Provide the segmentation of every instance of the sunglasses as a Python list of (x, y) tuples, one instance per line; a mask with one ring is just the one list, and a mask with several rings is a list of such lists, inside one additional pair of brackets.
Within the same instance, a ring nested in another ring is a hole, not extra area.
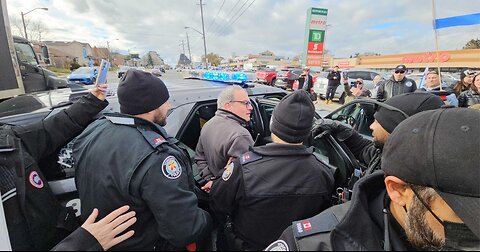
[(358, 81), (355, 83), (359, 84), (363, 84), (363, 82)]
[(404, 71), (395, 71), (396, 74), (400, 74), (398, 73), (403, 74), (406, 72)]

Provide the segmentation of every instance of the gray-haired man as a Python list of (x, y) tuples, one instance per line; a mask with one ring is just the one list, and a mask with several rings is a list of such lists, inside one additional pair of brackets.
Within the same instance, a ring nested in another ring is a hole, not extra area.
[(205, 191), (209, 192), (212, 184), (212, 180), (220, 176), (230, 157), (238, 157), (248, 151), (249, 146), (253, 146), (254, 142), (249, 132), (245, 127), (250, 118), (252, 107), (249, 97), (245, 90), (238, 86), (231, 86), (224, 89), (220, 94), (217, 101), (217, 111), (214, 117), (207, 122), (202, 129), (196, 149), (195, 159), (203, 178), (209, 182), (201, 188)]

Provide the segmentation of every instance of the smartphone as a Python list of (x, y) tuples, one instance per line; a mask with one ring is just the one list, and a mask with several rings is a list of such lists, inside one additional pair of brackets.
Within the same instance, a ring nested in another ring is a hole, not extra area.
[(110, 65), (110, 62), (106, 60), (102, 59), (100, 66), (100, 70), (98, 75), (97, 78), (96, 84), (97, 86), (101, 84), (106, 84), (107, 82), (107, 76)]

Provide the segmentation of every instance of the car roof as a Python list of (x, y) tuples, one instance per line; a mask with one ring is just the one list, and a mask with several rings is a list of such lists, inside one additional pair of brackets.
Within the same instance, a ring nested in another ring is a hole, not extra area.
[[(211, 81), (190, 79), (184, 79), (182, 80), (178, 80), (171, 82), (165, 82), (170, 94), (170, 102), (173, 108), (187, 102), (195, 102), (216, 99), (221, 91), (232, 84)], [(281, 89), (265, 85), (255, 85), (243, 89), (251, 96), (267, 94), (285, 94), (285, 91)]]

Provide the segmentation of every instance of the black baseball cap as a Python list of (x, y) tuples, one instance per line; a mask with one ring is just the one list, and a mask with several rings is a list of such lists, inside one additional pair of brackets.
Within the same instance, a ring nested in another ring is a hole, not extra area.
[(402, 65), (398, 65), (395, 67), (395, 71), (406, 71), (407, 69), (405, 65), (401, 64)]
[(397, 126), (385, 144), (382, 156), (382, 167), (386, 175), (395, 176), (409, 183), (433, 188), (472, 231), (476, 236), (480, 238), (480, 163), (479, 159), (480, 143), (480, 110), (465, 108), (442, 108), (436, 110), (424, 111), (408, 118)]

